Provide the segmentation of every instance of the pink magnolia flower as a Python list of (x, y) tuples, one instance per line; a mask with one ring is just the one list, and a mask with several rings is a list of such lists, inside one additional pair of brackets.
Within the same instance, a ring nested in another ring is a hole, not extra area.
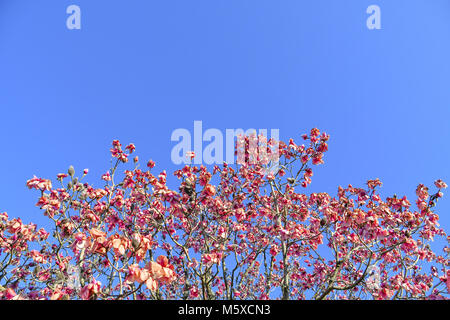
[(106, 237), (106, 233), (96, 228), (92, 228), (90, 231), (91, 236), (95, 239), (101, 238), (105, 238)]
[(167, 258), (164, 256), (159, 256), (157, 260), (157, 262), (151, 261), (146, 265), (146, 269), (148, 269), (152, 278), (164, 284), (165, 283), (169, 283), (175, 280), (176, 276), (174, 272), (174, 266), (169, 263)]
[(122, 237), (117, 236), (119, 235), (114, 235), (110, 241), (112, 247), (116, 255), (124, 255), (126, 251), (126, 250), (129, 246), (129, 240)]
[(312, 159), (312, 163), (315, 165), (323, 164), (324, 162), (322, 158), (323, 158), (323, 153), (319, 153), (315, 155), (314, 155)]
[(195, 152), (191, 151), (187, 151), (189, 152), (186, 152), (186, 156), (191, 159), (191, 160), (195, 158)]
[(446, 183), (440, 179), (439, 179), (434, 182), (434, 183), (437, 188), (444, 189), (448, 187)]
[(87, 238), (85, 234), (81, 232), (79, 232), (74, 235), (73, 236), (75, 241), (73, 243), (71, 247), (74, 252), (78, 254), (80, 251), (88, 246), (88, 242)]
[(306, 178), (307, 177), (309, 178), (313, 176), (313, 170), (310, 168), (306, 168), (308, 169), (305, 169), (304, 177)]
[(169, 267), (170, 265), (168, 258), (166, 256), (160, 255), (157, 259), (157, 263), (158, 263), (163, 267)]
[(151, 169), (155, 167), (155, 162), (153, 160), (149, 160), (147, 163), (147, 167)]
[(18, 296), (12, 288), (7, 288), (5, 292), (4, 291), (3, 295), (6, 299), (7, 300), (16, 300)]
[(239, 209), (235, 210), (235, 214), (236, 218), (238, 221), (242, 221), (246, 218), (246, 214), (244, 209), (242, 208), (237, 208)]
[(51, 181), (46, 179), (41, 179), (34, 176), (32, 179), (28, 180), (26, 184), (29, 189), (33, 189), (31, 188), (37, 189), (43, 191), (50, 191), (52, 187)]
[(0, 214), (0, 220), (7, 221), (8, 219), (8, 214), (5, 212), (1, 213)]
[(22, 222), (20, 218), (16, 219), (14, 219), (8, 222), (7, 227), (8, 232), (9, 232), (12, 234), (14, 234), (21, 231), (23, 227), (23, 226)]
[(429, 196), (428, 191), (428, 187), (424, 186), (423, 184), (419, 184), (416, 190), (416, 194), (419, 198), (421, 200), (426, 200), (428, 197)]
[(113, 140), (112, 144), (115, 149), (120, 149), (121, 147), (121, 142), (120, 144), (119, 140)]
[(106, 233), (99, 230), (95, 228), (94, 228), (90, 230), (91, 237), (92, 235), (93, 240), (91, 244), (91, 250), (94, 252), (102, 254), (106, 253), (107, 249), (106, 246), (107, 244)]
[(206, 185), (204, 190), (205, 190), (206, 195), (210, 196), (214, 196), (216, 192), (216, 190), (214, 186), (209, 184), (207, 185)]
[(95, 298), (100, 292), (101, 287), (101, 283), (99, 281), (93, 280), (92, 282), (82, 288), (80, 294), (81, 299), (85, 300), (89, 300)]
[(320, 134), (320, 130), (317, 128), (313, 128), (312, 130), (311, 128), (310, 135), (312, 137), (318, 137)]
[(156, 262), (152, 261), (150, 261), (146, 266), (152, 276), (156, 279), (158, 279), (164, 277), (164, 273), (163, 268), (161, 265)]
[(198, 297), (200, 293), (197, 287), (197, 285), (196, 287), (195, 285), (191, 287), (189, 291), (189, 296), (192, 300), (192, 298), (196, 298)]
[(322, 145), (321, 143), (317, 149), (317, 151), (322, 153), (328, 151), (328, 147), (327, 143), (323, 142)]
[(146, 280), (145, 284), (146, 282), (146, 286), (149, 290), (153, 291), (156, 291), (158, 287), (158, 285), (156, 281), (151, 277), (150, 277)]
[(106, 173), (102, 175), (101, 179), (105, 181), (111, 181), (111, 176), (109, 172), (110, 171), (106, 172)]
[(32, 256), (33, 261), (35, 261), (37, 263), (47, 263), (47, 261), (43, 255), (38, 251), (36, 250), (31, 250), (30, 253), (31, 258)]
[(280, 251), (279, 247), (275, 244), (273, 244), (270, 248), (270, 253), (272, 256), (276, 256)]
[(379, 299), (381, 299), (386, 300), (391, 298), (394, 293), (392, 290), (386, 288), (382, 288), (379, 292)]
[(144, 268), (140, 268), (137, 264), (133, 264), (128, 267), (129, 269), (129, 274), (127, 278), (128, 281), (135, 282), (143, 283), (147, 281), (150, 276), (148, 270)]
[(64, 292), (61, 291), (61, 288), (56, 288), (52, 294), (50, 298), (50, 300), (62, 300), (64, 296)]
[(152, 240), (151, 235), (143, 236), (139, 235), (141, 234), (134, 233), (132, 236), (132, 244), (134, 251), (129, 251), (128, 257), (129, 255), (129, 257), (133, 254), (135, 255), (138, 262), (144, 259), (147, 252), (151, 247), (152, 243)]
[(210, 253), (208, 254), (203, 254), (201, 260), (203, 264), (209, 267), (210, 266), (214, 264), (220, 264), (221, 259), (222, 257), (222, 253)]
[(133, 264), (128, 266), (128, 272), (127, 281), (136, 282), (140, 282), (141, 280), (140, 273), (140, 269), (138, 265), (137, 264)]
[(131, 143), (124, 148), (128, 150), (130, 154), (133, 153), (135, 149), (136, 149), (134, 144), (132, 143)]
[(307, 155), (302, 155), (300, 159), (303, 164), (306, 164), (308, 162), (309, 158), (309, 156)]

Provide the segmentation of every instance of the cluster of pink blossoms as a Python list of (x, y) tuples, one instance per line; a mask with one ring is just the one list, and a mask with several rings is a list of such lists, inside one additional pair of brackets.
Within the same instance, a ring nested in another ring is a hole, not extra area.
[[(416, 190), (415, 206), (404, 196), (382, 198), (378, 192), (381, 182), (377, 179), (367, 181), (367, 187), (338, 187), (336, 197), (325, 193), (306, 193), (312, 180), (314, 166), (323, 164), (328, 147), (329, 136), (315, 128), (302, 137), (305, 144), (269, 140), (255, 146), (266, 150), (247, 149), (256, 137), (240, 137), (235, 152), (242, 159), (237, 165), (224, 164), (210, 168), (203, 166), (187, 165), (175, 171), (172, 178), (164, 171), (154, 174), (155, 164), (151, 159), (143, 170), (136, 155), (129, 164), (128, 158), (136, 149), (132, 143), (123, 148), (119, 141), (114, 140), (110, 151), (115, 165), (101, 177), (101, 185), (95, 186), (84, 181), (89, 172), (86, 168), (79, 177), (74, 168), (56, 176), (56, 182), (35, 177), (27, 181), (27, 187), (41, 191), (36, 205), (49, 220), (52, 230), (51, 234), (33, 224), (24, 224), (20, 218), (10, 219), (6, 213), (0, 213), (0, 299), (320, 299), (448, 299), (450, 290), (449, 247), (445, 246), (441, 254), (431, 247), (431, 242), (437, 237), (450, 241), (439, 223), (439, 217), (435, 210), (447, 184), (436, 179), (434, 192), (421, 183)], [(275, 158), (280, 160), (277, 168), (271, 167)], [(130, 167), (119, 172), (121, 165)], [(189, 152), (192, 161), (196, 154)]]

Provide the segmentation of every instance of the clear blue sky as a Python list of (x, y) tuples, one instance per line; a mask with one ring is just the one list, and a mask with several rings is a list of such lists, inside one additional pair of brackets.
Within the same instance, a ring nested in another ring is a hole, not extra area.
[[(109, 167), (111, 141), (115, 139), (136, 144), (138, 154), (142, 160), (155, 159), (158, 170), (167, 169), (169, 173), (178, 168), (171, 163), (170, 152), (175, 143), (170, 141), (171, 132), (177, 128), (193, 129), (193, 120), (201, 120), (206, 128), (278, 128), (282, 139), (294, 138), (300, 141), (300, 135), (315, 126), (331, 134), (325, 165), (316, 169), (310, 191), (325, 191), (335, 195), (338, 185), (362, 186), (367, 179), (380, 178), (383, 183), (382, 194), (387, 197), (395, 193), (415, 199), (414, 190), (419, 182), (431, 186), (435, 179), (441, 178), (450, 183), (450, 0), (369, 0), (322, 1), (274, 0), (135, 0), (131, 1), (99, 0), (0, 0), (0, 179), (0, 210), (44, 226), (46, 220), (34, 205), (39, 193), (25, 189), (25, 181), (35, 175), (55, 180), (57, 173), (66, 171), (71, 163), (79, 172), (84, 168), (91, 169), (88, 181), (100, 185), (99, 178)], [(66, 7), (72, 4), (79, 5), (82, 11), (82, 30), (66, 29)], [(368, 30), (366, 8), (373, 3), (381, 7), (381, 30)], [(450, 232), (450, 193), (438, 205), (441, 222)]]

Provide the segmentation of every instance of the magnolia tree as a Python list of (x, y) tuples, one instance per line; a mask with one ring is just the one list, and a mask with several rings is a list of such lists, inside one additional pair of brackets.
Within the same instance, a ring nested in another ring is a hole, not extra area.
[(378, 179), (368, 181), (365, 188), (339, 187), (335, 197), (325, 193), (305, 193), (313, 175), (312, 166), (322, 164), (329, 136), (314, 129), (303, 137), (306, 145), (256, 138), (258, 153), (248, 147), (255, 141), (255, 136), (239, 137), (236, 150), (246, 160), (235, 166), (225, 164), (208, 169), (203, 166), (187, 165), (173, 173), (179, 181), (175, 190), (166, 185), (166, 171), (154, 175), (154, 161), (148, 161), (146, 169), (140, 168), (138, 157), (134, 158), (129, 170), (118, 170), (136, 149), (132, 143), (123, 149), (119, 141), (114, 141), (111, 150), (114, 166), (102, 176), (101, 186), (96, 187), (84, 181), (89, 170), (78, 176), (72, 166), (66, 174), (57, 174), (57, 183), (35, 177), (27, 181), (27, 186), (40, 192), (37, 205), (51, 222), (52, 230), (37, 229), (35, 224), (24, 224), (20, 218), (9, 218), (6, 213), (0, 214), (0, 299), (447, 299), (450, 291), (449, 247), (444, 247), (442, 254), (434, 252), (428, 243), (438, 236), (450, 240), (439, 226), (434, 207), (447, 185), (439, 179), (435, 183), (436, 189), (432, 192), (424, 185), (418, 185), (414, 207), (406, 197), (389, 197), (383, 200), (377, 190), (381, 183)]

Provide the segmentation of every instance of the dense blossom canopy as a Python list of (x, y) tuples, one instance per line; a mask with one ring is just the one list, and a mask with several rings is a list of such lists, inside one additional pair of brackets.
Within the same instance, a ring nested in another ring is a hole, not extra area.
[[(445, 247), (441, 255), (431, 250), (430, 243), (436, 236), (447, 237), (439, 225), (435, 205), (446, 185), (442, 180), (436, 180), (434, 192), (421, 184), (417, 187), (414, 205), (405, 197), (392, 196), (383, 200), (377, 191), (382, 183), (377, 179), (367, 181), (367, 187), (339, 187), (335, 198), (326, 193), (305, 193), (313, 175), (313, 166), (322, 164), (329, 136), (313, 128), (310, 133), (302, 136), (306, 145), (269, 140), (258, 144), (256, 153), (248, 148), (255, 136), (239, 137), (237, 146), (246, 163), (212, 167), (187, 165), (173, 173), (180, 182), (174, 190), (166, 184), (167, 172), (153, 173), (155, 163), (148, 160), (146, 168), (141, 168), (137, 157), (133, 158), (132, 170), (118, 171), (136, 149), (132, 143), (123, 148), (119, 141), (114, 139), (111, 150), (115, 165), (102, 176), (102, 187), (84, 182), (88, 169), (79, 177), (71, 166), (66, 174), (58, 174), (55, 182), (35, 177), (27, 181), (28, 188), (40, 191), (37, 205), (51, 222), (54, 230), (50, 233), (32, 223), (24, 224), (20, 218), (10, 219), (7, 213), (0, 213), (0, 299), (340, 299), (447, 299), (450, 290), (449, 247)], [(279, 165), (274, 166), (274, 155), (279, 156)]]

